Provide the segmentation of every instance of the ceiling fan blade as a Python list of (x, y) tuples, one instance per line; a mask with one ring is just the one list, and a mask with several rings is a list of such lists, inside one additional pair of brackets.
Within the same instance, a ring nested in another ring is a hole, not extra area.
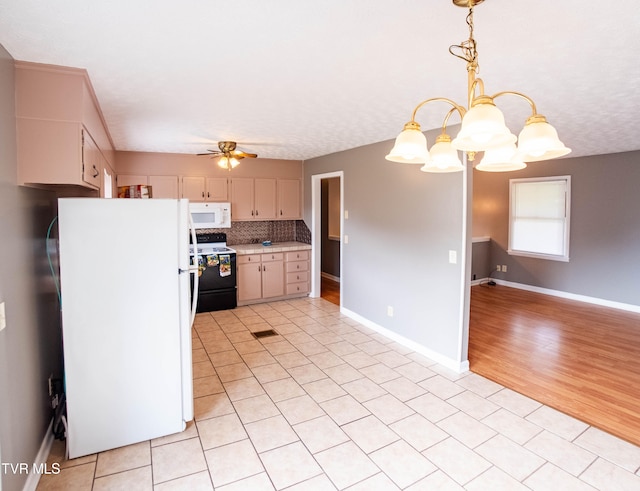
[(237, 158), (256, 158), (258, 154), (249, 153), (238, 150), (236, 150), (230, 153)]
[(208, 155), (212, 156), (223, 155), (223, 153), (217, 150), (212, 150), (208, 149), (207, 152), (203, 153), (200, 153), (196, 154), (197, 156)]

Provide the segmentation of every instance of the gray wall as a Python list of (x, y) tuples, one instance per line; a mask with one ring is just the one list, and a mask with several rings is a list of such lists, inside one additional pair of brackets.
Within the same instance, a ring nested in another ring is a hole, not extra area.
[[(493, 273), (494, 278), (622, 303), (640, 306), (640, 151), (564, 159), (533, 163), (521, 171), (499, 174), (474, 171), (473, 236), (491, 236), (491, 245), (489, 263), (494, 269), (496, 264), (507, 264), (507, 273)], [(507, 255), (508, 242), (509, 178), (570, 175), (571, 174), (570, 262), (562, 262)]]
[[(55, 194), (17, 186), (13, 60), (4, 48), (0, 46), (0, 174), (0, 229), (2, 233), (0, 244), (0, 301), (5, 302), (7, 326), (0, 334), (0, 445), (3, 463), (33, 463), (44, 438), (51, 416), (48, 406), (47, 381), (50, 372), (60, 378), (62, 366), (60, 326), (56, 292), (50, 279), (45, 252), (45, 239), (48, 225), (55, 214)], [(21, 490), (28, 476), (0, 471), (3, 491)]]
[[(343, 268), (341, 282), (344, 308), (421, 345), (451, 360), (461, 362), (460, 356), (466, 357), (465, 341), (461, 340), (461, 310), (464, 302), (461, 285), (463, 246), (463, 174), (427, 174), (419, 171), (419, 166), (389, 162), (383, 158), (394, 144), (391, 140), (312, 159), (304, 163), (305, 222), (310, 226), (312, 213), (311, 194), (311, 176), (338, 171), (344, 171), (344, 207), (350, 218), (344, 222), (343, 234), (348, 235), (349, 243), (343, 245)], [(457, 250), (458, 264), (449, 264), (449, 250)], [(387, 306), (394, 307), (394, 317), (387, 317)], [(437, 132), (427, 136), (432, 143)]]
[(491, 257), (491, 241), (481, 241), (472, 243), (472, 259), (471, 280), (480, 280), (492, 276), (495, 265), (490, 263)]

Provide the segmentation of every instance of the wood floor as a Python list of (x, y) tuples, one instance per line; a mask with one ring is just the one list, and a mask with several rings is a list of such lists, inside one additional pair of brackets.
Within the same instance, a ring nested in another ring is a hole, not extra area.
[(622, 311), (501, 286), (472, 286), (471, 297), (469, 348), (470, 369), (474, 372), (635, 444), (640, 446), (640, 314)]
[(330, 302), (336, 305), (340, 305), (340, 283), (325, 277), (321, 277), (321, 297)]

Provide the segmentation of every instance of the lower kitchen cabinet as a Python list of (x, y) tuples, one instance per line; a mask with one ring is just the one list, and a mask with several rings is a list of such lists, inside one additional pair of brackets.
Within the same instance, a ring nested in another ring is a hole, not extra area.
[(265, 254), (238, 254), (237, 259), (237, 274), (238, 304), (240, 305), (276, 299), (307, 295), (309, 291), (309, 251), (304, 249), (299, 251), (277, 252)]
[(238, 304), (257, 300), (262, 298), (262, 273), (260, 255), (238, 255), (236, 265)]
[(292, 251), (286, 253), (286, 294), (291, 295), (295, 294), (308, 293), (310, 289), (309, 276), (309, 250), (302, 250), (300, 251)]
[(275, 253), (271, 254), (262, 254), (262, 298), (270, 298), (282, 296), (284, 293), (284, 257), (283, 253)]
[(267, 299), (275, 297), (281, 297), (284, 293), (284, 256), (281, 252), (272, 254), (262, 254), (240, 255), (237, 258), (237, 272), (238, 302), (245, 302), (260, 299)]

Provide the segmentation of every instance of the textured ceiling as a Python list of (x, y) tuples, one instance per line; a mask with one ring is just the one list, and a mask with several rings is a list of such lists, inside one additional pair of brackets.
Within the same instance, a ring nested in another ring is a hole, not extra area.
[[(448, 46), (467, 39), (466, 10), (454, 6), (450, 0), (277, 0), (178, 0), (0, 0), (0, 42), (15, 59), (87, 69), (117, 150), (189, 153), (202, 152), (219, 140), (237, 140), (241, 148), (267, 158), (306, 159), (396, 137), (418, 102), (430, 97), (449, 97), (466, 106), (466, 64), (448, 54)], [(602, 154), (640, 149), (640, 68), (635, 51), (640, 33), (640, 16), (636, 0), (589, 2), (582, 0), (487, 0), (475, 9), (475, 35), (478, 45), (480, 68), (487, 94), (509, 89), (527, 94), (557, 130), (565, 145), (573, 149), (571, 156)], [(528, 105), (519, 98), (498, 99), (513, 133), (518, 133), (529, 112)], [(440, 126), (448, 108), (434, 103), (417, 114), (423, 130)]]

